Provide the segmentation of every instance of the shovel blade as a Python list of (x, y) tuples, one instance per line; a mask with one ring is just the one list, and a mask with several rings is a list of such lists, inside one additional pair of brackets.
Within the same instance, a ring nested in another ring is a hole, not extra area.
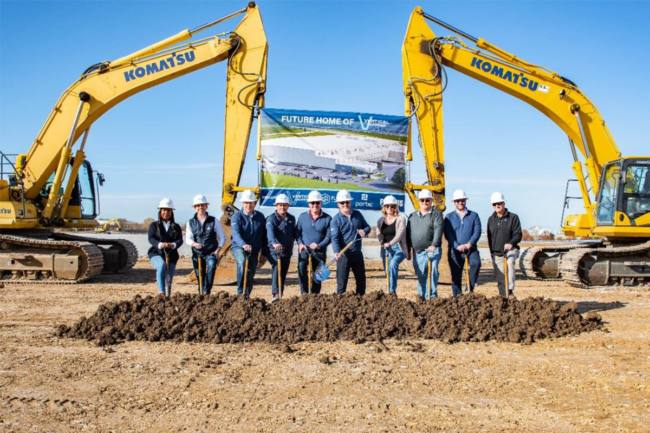
[(314, 279), (318, 282), (323, 282), (328, 279), (331, 274), (330, 270), (324, 267), (321, 269), (317, 269), (315, 273), (314, 274)]

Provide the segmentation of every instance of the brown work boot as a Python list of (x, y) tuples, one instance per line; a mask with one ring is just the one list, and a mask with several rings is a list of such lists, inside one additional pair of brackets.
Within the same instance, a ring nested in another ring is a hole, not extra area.
[(509, 299), (514, 300), (515, 298), (515, 296), (512, 290), (510, 290), (508, 296)]

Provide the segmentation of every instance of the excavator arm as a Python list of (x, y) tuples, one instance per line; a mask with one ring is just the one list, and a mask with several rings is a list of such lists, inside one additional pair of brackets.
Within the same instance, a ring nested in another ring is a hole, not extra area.
[[(30, 222), (22, 221), (21, 228), (62, 224), (78, 170), (85, 158), (84, 149), (88, 132), (92, 124), (106, 112), (125, 99), (144, 90), (222, 61), (228, 60), (224, 157), (224, 185), (237, 185), (240, 177), (255, 109), (263, 103), (262, 96), (265, 90), (266, 68), (268, 46), (259, 10), (253, 2), (248, 7), (223, 18), (192, 30), (187, 30), (115, 61), (99, 63), (90, 68), (62, 94), (33, 143), (28, 153), (17, 156), (16, 169), (21, 193), (28, 202), (35, 204), (37, 209)], [(180, 44), (207, 28), (241, 14), (245, 16), (233, 32)], [(46, 200), (41, 200), (40, 193), (54, 172), (54, 178)], [(73, 157), (73, 146), (82, 135), (81, 145)], [(228, 200), (234, 201), (234, 191), (228, 193)], [(63, 185), (67, 175), (68, 183)]]
[[(418, 7), (412, 12), (403, 46), (403, 81), (406, 98), (406, 115), (416, 117), (427, 169), (428, 186), (407, 184), (407, 192), (414, 198), (413, 190), (424, 188), (433, 189), (436, 194), (436, 204), (444, 206), (444, 155), (442, 95), (446, 84), (446, 66), (526, 102), (547, 116), (567, 134), (574, 159), (573, 170), (579, 182), (590, 227), (594, 227), (595, 204), (589, 193), (591, 189), (593, 198), (597, 195), (603, 166), (607, 163), (621, 158), (621, 154), (596, 106), (587, 98), (573, 82), (548, 69), (522, 60), (482, 39), (473, 37), (425, 13)], [(437, 37), (427, 24), (426, 20), (433, 21), (473, 42), (477, 48), (470, 47), (459, 37)], [(580, 161), (576, 149), (581, 153), (584, 162)], [(586, 168), (586, 177), (583, 173), (583, 163)]]

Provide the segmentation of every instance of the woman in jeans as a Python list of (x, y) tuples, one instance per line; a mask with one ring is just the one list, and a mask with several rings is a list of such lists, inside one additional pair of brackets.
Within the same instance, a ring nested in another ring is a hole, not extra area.
[(158, 220), (151, 223), (148, 233), (148, 239), (151, 246), (147, 253), (151, 262), (156, 269), (156, 274), (159, 296), (165, 296), (165, 287), (168, 287), (171, 296), (171, 284), (176, 264), (179, 258), (178, 249), (183, 243), (182, 236), (182, 231), (179, 225), (175, 223), (173, 213), (174, 209), (172, 199), (165, 198), (160, 201), (158, 215)]
[[(384, 271), (388, 273), (389, 277), (389, 292), (395, 296), (396, 293), (399, 265), (405, 258), (410, 260), (410, 252), (408, 251), (406, 239), (406, 219), (399, 215), (398, 203), (395, 197), (389, 195), (383, 200), (382, 214), (377, 223), (377, 235), (381, 246), (382, 254), (381, 254)], [(388, 269), (386, 269), (386, 256), (388, 256)]]

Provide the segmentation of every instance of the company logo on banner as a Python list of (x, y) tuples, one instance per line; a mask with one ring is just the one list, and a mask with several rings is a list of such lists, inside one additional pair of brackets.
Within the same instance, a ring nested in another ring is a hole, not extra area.
[(381, 210), (384, 198), (393, 194), (403, 212), (405, 203), (403, 188), (405, 181), (405, 162), (408, 121), (406, 117), (362, 113), (305, 111), (297, 110), (263, 109), (261, 117), (262, 179), (261, 206), (273, 206), (275, 197), (280, 194), (288, 194), (292, 206), (308, 207), (307, 198), (310, 191), (317, 190), (323, 195), (323, 207), (336, 208), (336, 193), (345, 188), (351, 193), (354, 208), (360, 210)]

